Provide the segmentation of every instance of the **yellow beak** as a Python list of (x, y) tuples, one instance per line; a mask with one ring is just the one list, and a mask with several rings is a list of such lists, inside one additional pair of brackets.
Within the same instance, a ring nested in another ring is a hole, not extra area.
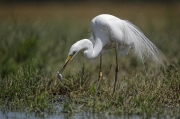
[(70, 60), (72, 57), (72, 55), (70, 55), (66, 58), (65, 63), (70, 61)]
[(64, 64), (62, 68), (61, 69), (60, 73), (62, 73), (69, 62), (71, 60), (72, 56), (73, 55), (69, 55), (66, 59)]

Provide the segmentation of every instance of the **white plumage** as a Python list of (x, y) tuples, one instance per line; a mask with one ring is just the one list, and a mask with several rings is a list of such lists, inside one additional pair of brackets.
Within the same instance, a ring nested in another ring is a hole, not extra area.
[(134, 25), (130, 22), (125, 20), (122, 20), (114, 16), (106, 14), (102, 14), (93, 18), (90, 24), (90, 26), (92, 34), (91, 41), (93, 38), (94, 42), (93, 44), (89, 39), (84, 39), (77, 42), (73, 45), (72, 46), (69, 52), (69, 56), (70, 55), (75, 51), (76, 53), (83, 49), (85, 50), (84, 54), (86, 58), (88, 60), (96, 58), (103, 50), (108, 50), (115, 47), (115, 44), (118, 44), (118, 52), (119, 56), (127, 55), (130, 49), (133, 49), (134, 53), (134, 55), (137, 59), (143, 63), (147, 60), (145, 59), (151, 59), (157, 63), (163, 65), (164, 67), (163, 61), (165, 58), (164, 56), (158, 48), (141, 32), (139, 28)]
[[(92, 34), (91, 38), (87, 39), (83, 39), (78, 41), (71, 46), (69, 53), (64, 65), (63, 66), (60, 73), (62, 73), (68, 63), (79, 51), (84, 50), (84, 55), (87, 60), (90, 60), (96, 58), (99, 54), (105, 50), (110, 50), (108, 49), (116, 48), (117, 51), (120, 56), (125, 55), (127, 55), (130, 49), (131, 51), (131, 48), (134, 52), (134, 55), (137, 59), (143, 63), (148, 59), (152, 59), (154, 62), (164, 66), (163, 60), (165, 60), (165, 58), (162, 52), (144, 35), (139, 28), (134, 25), (130, 22), (125, 20), (122, 20), (114, 16), (106, 14), (101, 14), (92, 19), (91, 24), (90, 22), (90, 27)], [(90, 40), (94, 40), (93, 42)]]

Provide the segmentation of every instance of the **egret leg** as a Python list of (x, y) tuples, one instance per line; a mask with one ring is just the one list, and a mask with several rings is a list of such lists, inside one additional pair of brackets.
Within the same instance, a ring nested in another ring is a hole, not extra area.
[(93, 103), (94, 107), (93, 109), (95, 109), (96, 101), (96, 97), (97, 93), (100, 83), (100, 82), (102, 78), (102, 68), (101, 70), (102, 62), (102, 54), (100, 54), (100, 67), (99, 74), (98, 81), (96, 85), (96, 88), (95, 92), (94, 99)]
[(113, 91), (113, 95), (114, 95), (116, 88), (116, 84), (119, 70), (118, 61), (118, 45), (117, 43), (115, 48), (116, 58), (116, 64), (115, 75), (114, 86)]
[[(102, 54), (100, 52), (100, 65), (99, 76), (96, 88), (96, 93), (97, 93), (101, 79), (102, 79)], [(95, 95), (96, 95), (96, 94), (95, 93)]]

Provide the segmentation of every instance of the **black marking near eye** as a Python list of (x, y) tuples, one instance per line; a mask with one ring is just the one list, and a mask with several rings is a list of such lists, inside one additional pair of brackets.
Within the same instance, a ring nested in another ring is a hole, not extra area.
[(73, 51), (73, 53), (69, 56), (73, 56), (76, 52), (77, 51)]

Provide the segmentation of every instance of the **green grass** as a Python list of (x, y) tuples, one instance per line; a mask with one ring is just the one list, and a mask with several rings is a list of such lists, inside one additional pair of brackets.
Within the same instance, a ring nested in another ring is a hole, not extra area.
[[(126, 57), (119, 58), (120, 70), (117, 85), (117, 89), (114, 97), (112, 94), (114, 80), (115, 58), (114, 51), (111, 51), (103, 55), (103, 64), (102, 66), (103, 76), (95, 101), (94, 98), (98, 76), (99, 66), (99, 59), (92, 61), (86, 61), (81, 52), (68, 65), (63, 75), (63, 81), (61, 82), (56, 78), (56, 73), (63, 64), (71, 45), (76, 41), (87, 37), (89, 33), (89, 26), (86, 26), (86, 23), (79, 24), (79, 23), (65, 18), (59, 22), (51, 20), (40, 22), (31, 20), (23, 21), (13, 20), (15, 21), (0, 21), (0, 87), (0, 107), (3, 108), (13, 110), (24, 110), (32, 111), (47, 112), (54, 108), (50, 105), (60, 99), (57, 97), (64, 97), (65, 101), (60, 103), (63, 108), (63, 112), (74, 112), (84, 110), (88, 110), (96, 112), (104, 112), (107, 114), (156, 114), (156, 115), (164, 113), (168, 110), (172, 110), (172, 114), (179, 115), (180, 101), (180, 55), (179, 51), (180, 28), (179, 17), (167, 12), (162, 18), (166, 18), (161, 25), (158, 24), (154, 24), (153, 18), (145, 17), (142, 19), (142, 23), (138, 25), (139, 19), (133, 18), (135, 23), (145, 32), (146, 36), (151, 39), (154, 44), (159, 47), (166, 56), (169, 62), (168, 69), (165, 70), (146, 64), (147, 74), (143, 72), (141, 65), (137, 63), (135, 59), (131, 57), (131, 53)], [(144, 19), (149, 19), (145, 23)]]

